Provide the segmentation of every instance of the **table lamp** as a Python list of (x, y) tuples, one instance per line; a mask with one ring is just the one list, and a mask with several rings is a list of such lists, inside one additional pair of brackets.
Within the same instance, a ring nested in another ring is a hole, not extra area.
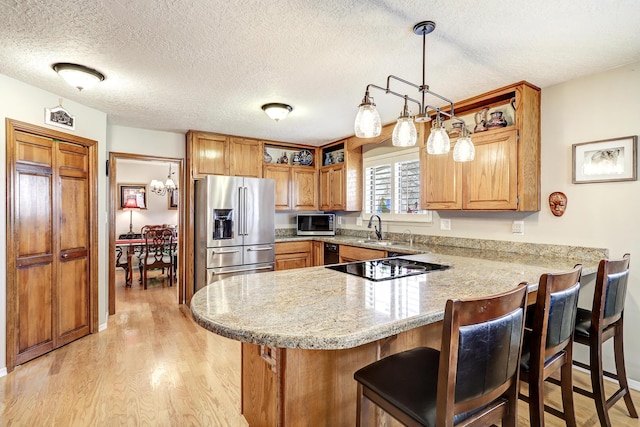
[(134, 209), (140, 209), (140, 208), (137, 203), (136, 197), (132, 196), (131, 196), (126, 199), (125, 205), (123, 206), (123, 210), (129, 210), (130, 212), (130, 223), (129, 234), (133, 234), (132, 223), (132, 213)]

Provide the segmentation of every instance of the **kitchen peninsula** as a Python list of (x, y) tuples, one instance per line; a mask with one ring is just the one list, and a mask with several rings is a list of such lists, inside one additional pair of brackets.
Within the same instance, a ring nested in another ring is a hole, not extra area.
[(242, 342), (242, 412), (251, 426), (268, 425), (290, 426), (305, 425), (354, 426), (356, 406), (356, 384), (352, 377), (355, 370), (387, 355), (421, 345), (439, 346), (440, 328), (446, 300), (450, 298), (471, 298), (505, 291), (524, 281), (532, 283), (530, 291), (535, 291), (539, 276), (545, 272), (568, 270), (578, 262), (582, 262), (585, 276), (596, 272), (598, 256), (587, 259), (528, 257), (513, 253), (498, 260), (487, 259), (486, 251), (458, 248), (456, 255), (444, 254), (433, 248), (429, 253), (403, 256), (407, 259), (447, 265), (450, 269), (386, 281), (374, 282), (323, 267), (315, 267), (231, 277), (206, 287), (196, 293), (191, 302), (191, 310), (197, 323), (215, 333)]

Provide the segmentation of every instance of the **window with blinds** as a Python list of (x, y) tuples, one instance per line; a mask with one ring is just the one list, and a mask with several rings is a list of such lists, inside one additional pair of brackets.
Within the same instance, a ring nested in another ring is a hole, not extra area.
[(395, 163), (396, 201), (394, 212), (400, 214), (411, 214), (423, 212), (420, 209), (420, 164), (418, 160), (413, 160)]
[(392, 212), (392, 168), (390, 164), (385, 164), (365, 168), (365, 212), (370, 214), (387, 213)]

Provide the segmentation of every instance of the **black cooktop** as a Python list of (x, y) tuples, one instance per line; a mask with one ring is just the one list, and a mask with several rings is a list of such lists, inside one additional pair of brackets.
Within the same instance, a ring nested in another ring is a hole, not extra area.
[(418, 261), (401, 258), (388, 258), (377, 260), (352, 262), (352, 263), (325, 266), (327, 268), (364, 278), (373, 281), (381, 281), (422, 274), (432, 271), (449, 269), (450, 266), (439, 264)]

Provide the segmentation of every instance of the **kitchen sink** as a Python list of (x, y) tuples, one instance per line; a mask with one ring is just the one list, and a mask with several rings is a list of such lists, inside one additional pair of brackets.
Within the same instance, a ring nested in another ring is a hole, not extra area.
[(402, 242), (398, 242), (386, 240), (363, 239), (360, 239), (355, 241), (357, 243), (365, 243), (374, 245), (387, 246), (398, 245)]

